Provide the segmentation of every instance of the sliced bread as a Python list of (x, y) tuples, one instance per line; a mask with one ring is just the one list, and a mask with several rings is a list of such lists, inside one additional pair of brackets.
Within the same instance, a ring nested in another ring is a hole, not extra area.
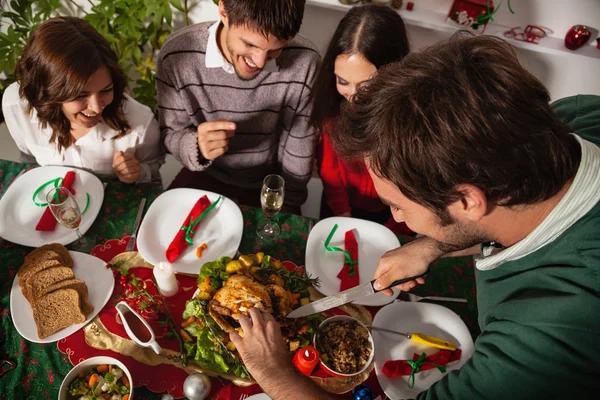
[(44, 295), (35, 302), (33, 308), (33, 315), (37, 327), (39, 339), (43, 339), (53, 334), (58, 331), (74, 324), (86, 322), (86, 316), (81, 312), (80, 299), (80, 294), (74, 289), (67, 288), (60, 289)]
[(29, 278), (25, 284), (25, 290), (24, 295), (29, 301), (31, 303), (41, 296), (46, 288), (61, 281), (76, 278), (71, 268), (62, 266), (53, 267), (47, 268), (35, 274)]
[[(26, 264), (20, 268), (25, 268), (25, 271), (18, 278), (18, 282), (21, 289), (24, 295), (26, 294), (25, 289), (28, 280), (33, 276), (39, 272), (51, 267), (64, 266), (58, 259), (46, 259), (48, 260), (38, 261), (30, 264)], [(21, 272), (21, 270), (18, 271)]]
[(73, 261), (70, 255), (68, 250), (62, 245), (57, 243), (50, 243), (42, 246), (34, 250), (25, 257), (25, 261), (28, 262), (32, 258), (45, 253), (49, 251), (52, 251), (58, 254), (60, 260), (64, 266), (71, 267), (73, 266)]
[[(93, 305), (88, 301), (88, 289), (86, 284), (84, 281), (76, 279), (68, 279), (56, 283), (47, 287), (43, 290), (41, 294), (42, 296), (48, 293), (61, 289), (68, 288), (76, 290), (80, 296), (80, 300), (81, 310), (86, 315), (92, 312), (94, 309)], [(34, 301), (34, 305), (36, 304)]]

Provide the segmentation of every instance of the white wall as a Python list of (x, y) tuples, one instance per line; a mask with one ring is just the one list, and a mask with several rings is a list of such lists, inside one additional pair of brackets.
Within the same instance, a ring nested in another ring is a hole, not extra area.
[[(600, 28), (600, 1), (594, 0), (513, 0), (511, 4), (515, 14), (510, 14), (505, 0), (494, 18), (498, 24), (512, 27), (533, 24), (542, 25), (551, 29), (555, 32), (553, 36), (562, 38), (571, 26), (577, 24), (588, 24), (593, 27)], [(600, 94), (600, 80), (598, 76), (600, 69), (600, 60), (575, 56), (560, 56), (540, 53), (518, 48), (517, 53), (522, 64), (548, 87), (553, 100), (576, 94)], [(301, 33), (313, 41), (321, 51), (325, 50), (330, 37), (344, 14), (343, 12), (308, 5), (306, 9)], [(412, 47), (416, 50), (448, 37), (448, 33), (408, 25), (408, 32)], [(415, 0), (415, 7), (421, 7), (440, 12), (447, 13), (452, 3), (452, 0)]]
[[(600, 30), (600, 0), (512, 0), (511, 5), (516, 14), (509, 13), (506, 0), (502, 0), (502, 3), (494, 18), (498, 24), (513, 27), (519, 26), (524, 27), (529, 24), (538, 25), (549, 28), (554, 32), (552, 36), (562, 39), (570, 27), (577, 24), (585, 24)], [(600, 80), (597, 75), (600, 70), (600, 59), (594, 59), (567, 55), (561, 56), (540, 53), (523, 49), (516, 49), (522, 64), (547, 86), (553, 99), (557, 99), (574, 94), (600, 94)], [(330, 38), (345, 13), (312, 5), (307, 5), (300, 33), (314, 42), (321, 52), (325, 51)], [(408, 26), (408, 32), (414, 51), (448, 37), (448, 33), (412, 26)], [(193, 23), (216, 20), (218, 16), (217, 7), (211, 0), (195, 0), (188, 2), (194, 5), (189, 17)], [(453, 0), (414, 0), (415, 7), (445, 13), (450, 9)], [(86, 8), (89, 4), (83, 0), (75, 0)], [(182, 20), (176, 25), (183, 25)], [(494, 2), (499, 5), (500, 0)]]

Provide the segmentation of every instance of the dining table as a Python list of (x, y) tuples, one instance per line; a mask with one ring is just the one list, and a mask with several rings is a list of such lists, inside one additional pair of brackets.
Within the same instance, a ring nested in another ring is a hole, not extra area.
[[(19, 268), (32, 248), (19, 245), (0, 238), (0, 360), (0, 400), (7, 399), (56, 399), (62, 381), (73, 366), (68, 354), (61, 351), (56, 343), (40, 344), (31, 342), (20, 336), (13, 323), (12, 314), (20, 312), (10, 308), (10, 290)], [(163, 190), (159, 186), (126, 184), (114, 179), (99, 178), (106, 184), (102, 207), (92, 226), (85, 234), (85, 240), (93, 245), (101, 245), (111, 240), (125, 238), (131, 235), (141, 197), (146, 199), (146, 211)], [(240, 205), (244, 223), (243, 234), (239, 250), (241, 254), (263, 252), (281, 260), (288, 260), (300, 266), (304, 265), (306, 246), (311, 227), (316, 223), (316, 219), (290, 214), (280, 213), (272, 217), (281, 227), (281, 233), (274, 239), (268, 240), (260, 239), (256, 233), (257, 225), (266, 218), (261, 209)], [(441, 259), (434, 262), (425, 283), (410, 292), (422, 296), (448, 296), (468, 299), (466, 303), (439, 303), (457, 313), (464, 321), (474, 341), (480, 332), (477, 322), (477, 309), (474, 264), (471, 257)], [(22, 170), (36, 168), (36, 165), (0, 160), (0, 199)], [(162, 399), (167, 392), (157, 393), (144, 386), (135, 387), (135, 399)], [(402, 245), (414, 239), (414, 235), (400, 235), (398, 237)], [(377, 313), (377, 307), (370, 307), (369, 311)], [(348, 400), (353, 397), (347, 393)]]

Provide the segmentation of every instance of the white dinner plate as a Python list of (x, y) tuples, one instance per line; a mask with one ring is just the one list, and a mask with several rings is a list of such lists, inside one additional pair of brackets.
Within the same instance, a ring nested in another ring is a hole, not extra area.
[[(0, 200), (0, 237), (17, 244), (32, 247), (39, 247), (48, 243), (58, 243), (66, 245), (77, 240), (77, 235), (75, 231), (64, 227), (58, 223), (54, 231), (38, 231), (34, 229), (47, 207), (38, 207), (33, 201), (33, 195), (37, 188), (49, 181), (58, 177), (64, 177), (68, 171), (76, 171), (76, 178), (72, 188), (76, 191), (75, 196), (82, 213), (86, 204), (86, 193), (90, 194), (90, 201), (87, 211), (83, 214), (79, 230), (83, 235), (91, 227), (101, 208), (104, 196), (104, 189), (101, 181), (94, 175), (86, 171), (70, 167), (54, 166), (46, 166), (33, 169), (25, 173), (12, 184)], [(54, 186), (48, 185), (38, 196), (38, 202), (45, 203), (45, 195)]]
[(263, 393), (258, 393), (260, 394), (256, 394), (249, 397), (246, 397), (245, 400), (271, 400), (271, 399), (267, 394)]
[[(344, 240), (346, 231), (354, 228), (359, 250), (359, 261), (360, 285), (373, 280), (379, 259), (387, 251), (400, 247), (399, 240), (392, 231), (380, 224), (365, 220), (345, 217), (332, 217), (320, 221), (314, 226), (309, 235), (306, 248), (305, 265), (307, 273), (314, 277), (318, 277), (321, 284), (319, 291), (327, 296), (339, 293), (340, 289), (340, 279), (336, 277), (343, 266), (345, 258), (342, 252), (327, 251), (323, 246), (334, 224), (338, 224), (338, 228), (330, 242), (330, 246), (344, 249)], [(400, 292), (393, 288), (394, 296), (389, 296), (379, 293), (359, 299), (353, 303), (370, 306), (382, 306), (391, 302)]]
[[(185, 273), (198, 274), (202, 265), (206, 262), (226, 256), (233, 257), (238, 250), (242, 237), (244, 224), (241, 210), (234, 202), (223, 196), (221, 201), (199, 224), (193, 237), (193, 245), (188, 247), (172, 264), (176, 271)], [(181, 227), (195, 203), (205, 194), (212, 203), (216, 201), (219, 195), (215, 193), (201, 190), (180, 188), (167, 191), (163, 193), (152, 203), (143, 220), (139, 230), (137, 242), (138, 251), (145, 260), (154, 265), (161, 261), (166, 261), (166, 251)], [(196, 257), (196, 248), (205, 242), (208, 246), (200, 259)]]
[(101, 309), (105, 306), (112, 294), (114, 287), (114, 279), (111, 268), (106, 268), (106, 262), (96, 257), (84, 253), (69, 251), (74, 262), (73, 271), (75, 278), (86, 282), (88, 290), (88, 301), (93, 305), (94, 309), (91, 313), (86, 316), (86, 321), (63, 329), (43, 339), (38, 338), (37, 329), (34, 321), (31, 307), (28, 301), (23, 295), (18, 284), (18, 277), (14, 278), (10, 296), (10, 305), (12, 318), (16, 329), (22, 337), (32, 342), (39, 343), (50, 343), (55, 342), (68, 336), (75, 332), (84, 326), (99, 313)]
[(380, 309), (373, 321), (373, 326), (406, 333), (420, 333), (452, 341), (462, 350), (461, 359), (448, 365), (447, 372), (443, 374), (436, 368), (415, 374), (414, 388), (408, 388), (408, 376), (389, 378), (382, 371), (384, 363), (389, 360), (403, 360), (412, 359), (414, 353), (420, 354), (424, 352), (428, 354), (434, 353), (440, 350), (414, 342), (399, 335), (373, 330), (372, 333), (375, 345), (375, 367), (378, 380), (385, 394), (392, 399), (403, 399), (416, 398), (417, 394), (426, 390), (450, 371), (459, 370), (472, 355), (474, 350), (474, 345), (468, 329), (460, 317), (448, 308), (436, 304), (409, 302), (395, 302)]

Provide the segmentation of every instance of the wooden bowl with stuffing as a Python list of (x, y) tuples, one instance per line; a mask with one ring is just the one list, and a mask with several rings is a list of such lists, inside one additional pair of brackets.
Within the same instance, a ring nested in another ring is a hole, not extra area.
[(374, 344), (372, 336), (370, 332), (366, 326), (355, 318), (348, 316), (337, 315), (329, 318), (321, 323), (314, 337), (314, 344), (320, 355), (320, 362), (325, 371), (331, 375), (337, 377), (353, 377), (360, 374), (368, 368), (373, 361), (374, 355)]

